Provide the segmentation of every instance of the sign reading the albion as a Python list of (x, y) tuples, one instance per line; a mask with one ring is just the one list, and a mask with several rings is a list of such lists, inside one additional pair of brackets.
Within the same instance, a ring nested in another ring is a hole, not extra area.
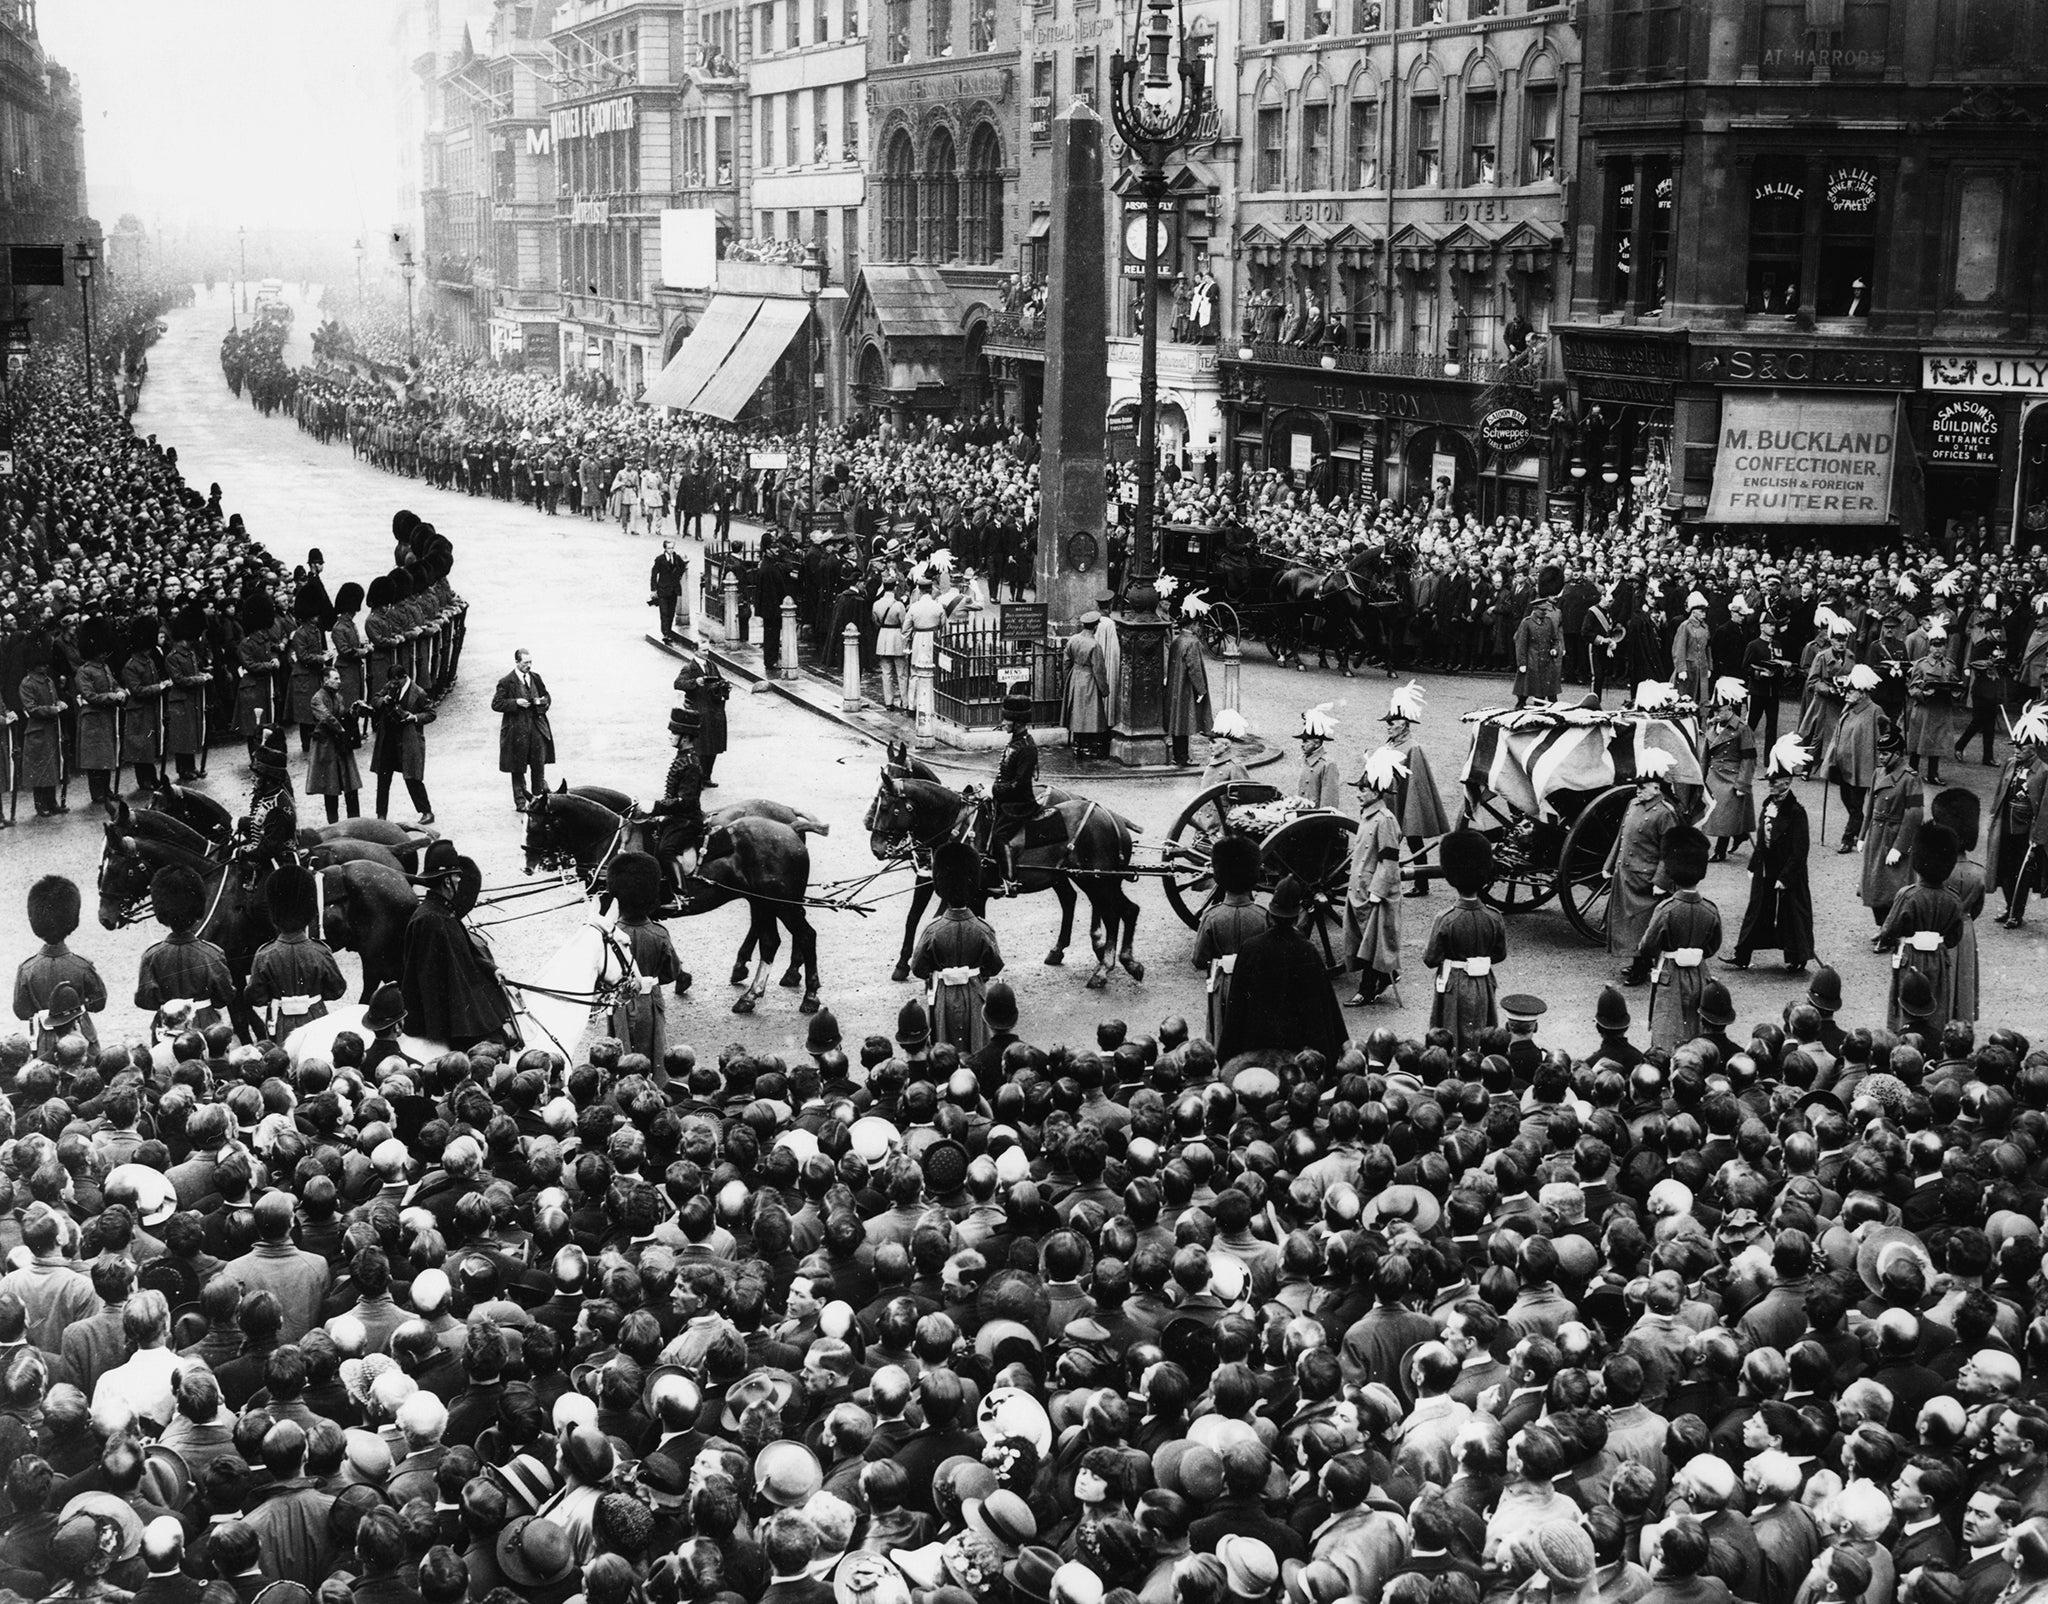
[(1898, 433), (1896, 405), (1889, 401), (1808, 400), (1777, 393), (1768, 397), (1724, 397), (1711, 497), (1704, 517), (1728, 523), (1869, 525), (1887, 521)]

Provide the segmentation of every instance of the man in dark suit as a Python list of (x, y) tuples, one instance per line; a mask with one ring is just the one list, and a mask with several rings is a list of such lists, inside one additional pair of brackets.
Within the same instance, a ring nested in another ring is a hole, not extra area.
[(673, 639), (675, 617), (688, 570), (688, 560), (675, 551), (674, 541), (665, 540), (661, 551), (654, 560), (650, 572), (650, 601), (658, 607), (662, 639)]
[(534, 667), (531, 652), (522, 648), (515, 652), (515, 668), (497, 683), (491, 708), (502, 716), (500, 742), (500, 769), (511, 776), (515, 808), (523, 810), (532, 796), (546, 790), (545, 768), (555, 757), (548, 711), (552, 701), (543, 680)]
[(1961, 1487), (1961, 1477), (1953, 1467), (1932, 1455), (1919, 1455), (1902, 1470), (1893, 1490), (1893, 1502), (1901, 1527), (1890, 1546), (1897, 1576), (1903, 1579), (1913, 1571), (1929, 1566), (1954, 1571), (1959, 1556), (1956, 1540), (1945, 1519)]
[(2004, 1485), (1994, 1484), (1978, 1488), (1971, 1496), (1962, 1515), (1962, 1535), (1966, 1550), (1959, 1573), (1963, 1586), (1958, 1604), (1994, 1604), (2011, 1581), (2014, 1573), (2004, 1554), (2005, 1541), (2012, 1525), (2022, 1514), (2019, 1502)]

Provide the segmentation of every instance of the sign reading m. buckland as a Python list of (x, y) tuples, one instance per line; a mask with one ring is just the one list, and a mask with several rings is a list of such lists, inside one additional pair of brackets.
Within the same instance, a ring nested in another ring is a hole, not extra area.
[(1896, 403), (1890, 400), (1809, 398), (1778, 392), (1766, 396), (1724, 396), (1711, 495), (1704, 516), (1709, 521), (1740, 523), (1872, 525), (1888, 520), (1898, 432)]

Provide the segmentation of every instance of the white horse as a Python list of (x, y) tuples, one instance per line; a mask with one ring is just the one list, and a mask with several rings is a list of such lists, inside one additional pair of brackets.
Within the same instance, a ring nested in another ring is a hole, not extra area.
[[(557, 1054), (565, 1065), (572, 1065), (594, 1018), (608, 1013), (613, 993), (640, 980), (629, 945), (615, 933), (616, 917), (599, 913), (590, 902), (584, 920), (530, 982), (503, 981), (524, 1046), (545, 1048)], [(367, 1041), (374, 1035), (365, 1024), (368, 1008), (359, 1004), (335, 1009), (291, 1033), (284, 1045), (295, 1066), (305, 1056), (331, 1057), (336, 1036), (351, 1030)], [(403, 1033), (397, 1039), (403, 1053), (423, 1063), (447, 1050), (446, 1045)]]

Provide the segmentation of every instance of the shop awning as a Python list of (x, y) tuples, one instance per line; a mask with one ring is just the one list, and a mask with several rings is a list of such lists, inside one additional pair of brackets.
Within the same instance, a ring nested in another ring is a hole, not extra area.
[(674, 356), (646, 387), (641, 399), (646, 405), (688, 408), (743, 337), (762, 302), (757, 296), (714, 295), (697, 325)]
[(1051, 214), (1042, 214), (1034, 218), (1030, 226), (1027, 237), (1033, 240), (1048, 237), (1051, 230), (1052, 222)]
[(792, 337), (802, 328), (809, 313), (806, 302), (790, 299), (765, 299), (756, 303), (757, 309), (742, 338), (689, 405), (690, 412), (734, 421), (785, 352)]
[(1723, 393), (1712, 490), (1704, 517), (1709, 522), (1785, 525), (1881, 525), (1894, 518), (1895, 467), (1905, 444), (1900, 401), (1897, 397), (1825, 397), (1789, 392)]

